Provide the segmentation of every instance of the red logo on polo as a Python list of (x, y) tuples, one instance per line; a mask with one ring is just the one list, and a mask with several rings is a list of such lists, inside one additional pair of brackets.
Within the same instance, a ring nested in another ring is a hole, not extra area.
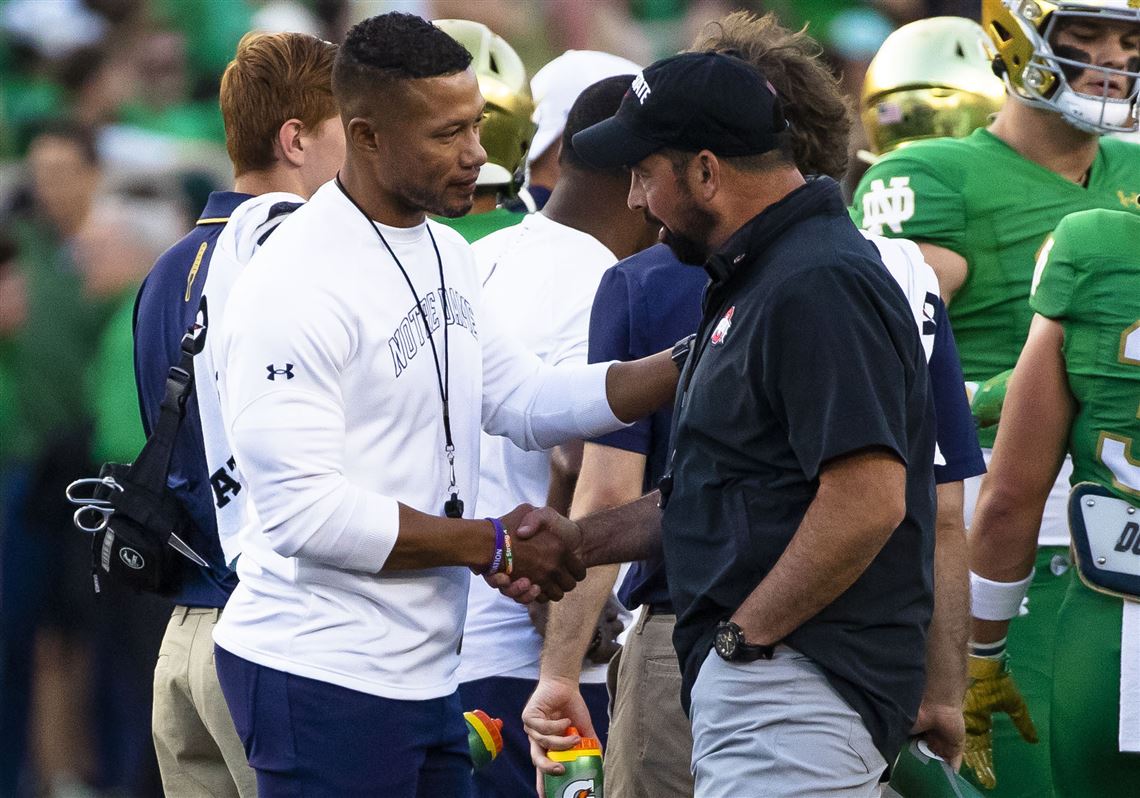
[(722, 344), (731, 326), (735, 307), (731, 306), (717, 325), (712, 334), (710, 341), (712, 346), (716, 346)]

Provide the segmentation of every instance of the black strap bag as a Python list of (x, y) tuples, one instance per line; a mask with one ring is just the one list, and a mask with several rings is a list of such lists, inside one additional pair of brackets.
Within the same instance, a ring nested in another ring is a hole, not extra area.
[(67, 488), (67, 499), (80, 507), (73, 516), (75, 527), (92, 536), (92, 571), (95, 591), (99, 593), (101, 577), (141, 591), (170, 596), (179, 589), (183, 568), (179, 556), (208, 569), (208, 562), (185, 543), (195, 526), (182, 504), (167, 486), (167, 477), (175, 440), (185, 414), (186, 403), (193, 389), (193, 357), (201, 351), (205, 341), (205, 327), (196, 324), (182, 339), (180, 363), (169, 369), (158, 422), (133, 464), (105, 463), (97, 478), (78, 479)]

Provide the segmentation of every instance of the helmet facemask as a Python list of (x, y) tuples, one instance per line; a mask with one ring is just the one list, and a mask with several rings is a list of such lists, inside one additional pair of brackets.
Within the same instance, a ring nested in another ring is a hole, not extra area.
[[(1137, 130), (1137, 100), (1140, 87), (1140, 54), (1132, 56), (1122, 70), (1091, 64), (1091, 55), (1075, 46), (1052, 44), (1060, 28), (1072, 19), (1089, 19), (1095, 22), (1107, 19), (1117, 19), (1140, 24), (1137, 12), (1117, 14), (1107, 11), (1092, 12), (1062, 8), (1050, 15), (1043, 33), (1044, 41), (1051, 43), (1046, 52), (1036, 51), (1025, 76), (1027, 89), (1035, 78), (1034, 69), (1054, 77), (1057, 87), (1052, 96), (1057, 109), (1074, 126), (1089, 132), (1099, 133), (1131, 132)], [(1095, 73), (1100, 89), (1095, 95), (1073, 89), (1073, 82), (1090, 72)], [(1112, 84), (1124, 88), (1113, 97)]]
[[(1000, 65), (1012, 94), (1022, 100), (1058, 112), (1073, 127), (1096, 134), (1132, 132), (1138, 129), (1138, 94), (1140, 90), (1140, 53), (1134, 54), (1121, 69), (1091, 63), (1092, 56), (1075, 45), (1056, 45), (1057, 36), (1067, 24), (1083, 21), (1095, 23), (1112, 20), (1140, 26), (1140, 11), (1125, 7), (1125, 3), (1080, 3), (1012, 2), (1005, 0), (1006, 12), (988, 25), (1000, 53), (1014, 56), (1011, 63), (1005, 58)], [(1017, 64), (1016, 39), (1023, 36), (1032, 47), (1031, 55), (1024, 64)], [(1097, 76), (1096, 84), (1086, 82), (1079, 92), (1073, 84), (1091, 72)], [(1090, 93), (1091, 84), (1100, 87), (1095, 93)], [(1010, 32), (1003, 24), (1017, 26)]]

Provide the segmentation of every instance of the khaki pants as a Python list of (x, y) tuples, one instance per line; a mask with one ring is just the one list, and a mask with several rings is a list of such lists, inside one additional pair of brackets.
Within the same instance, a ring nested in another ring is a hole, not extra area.
[(219, 609), (176, 606), (167, 627), (155, 667), (152, 730), (165, 795), (178, 797), (203, 796), (246, 798), (256, 795), (256, 777), (249, 765), (220, 687), (214, 664), (213, 630), (221, 613)]
[(644, 606), (637, 623), (619, 653), (610, 663), (612, 710), (604, 768), (606, 794), (612, 798), (692, 798), (694, 788), (690, 766), (692, 747), (690, 724), (680, 704), (681, 675), (672, 639), (675, 615), (653, 614)]

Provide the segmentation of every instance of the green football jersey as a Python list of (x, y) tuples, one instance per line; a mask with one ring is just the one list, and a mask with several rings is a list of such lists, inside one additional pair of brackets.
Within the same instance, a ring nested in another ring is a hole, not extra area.
[(1077, 401), (1077, 411), (1070, 433), (1069, 448), (1074, 466), (1072, 482), (1093, 481), (1134, 502), (1140, 499), (1140, 447), (1133, 448), (1133, 440), (1140, 440), (1140, 215), (1116, 211), (1091, 210), (1067, 216), (1044, 244), (1035, 273), (1031, 309), (1064, 325), (1063, 349), (1070, 389)]
[[(926, 242), (954, 251), (968, 261), (967, 278), (948, 306), (966, 380), (980, 382), (1013, 367), (1024, 343), (1032, 315), (1027, 301), (1036, 255), (1048, 235), (1069, 213), (1096, 208), (1126, 210), (1140, 215), (1140, 146), (1105, 136), (1091, 168), (1087, 189), (1025, 158), (987, 130), (981, 128), (966, 138), (920, 141), (890, 153), (870, 167), (856, 190), (852, 215), (858, 225), (874, 233)], [(991, 447), (996, 427), (981, 430), (981, 445)]]
[(455, 218), (436, 218), (437, 221), (459, 232), (468, 243), (473, 243), (491, 233), (517, 224), (523, 220), (526, 214), (509, 210), (505, 208), (497, 208), (487, 212)]

